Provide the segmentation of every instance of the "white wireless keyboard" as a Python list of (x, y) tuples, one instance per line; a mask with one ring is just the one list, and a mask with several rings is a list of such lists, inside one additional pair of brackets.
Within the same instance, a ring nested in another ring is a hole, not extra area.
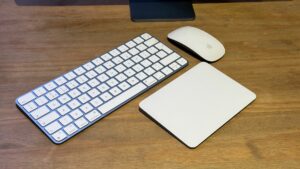
[(187, 65), (187, 61), (169, 48), (147, 33), (135, 38), (103, 55), (97, 57), (93, 60), (86, 63), (65, 74), (64, 74), (45, 84), (40, 86), (16, 99), (16, 104), (46, 135), (50, 140), (56, 144), (60, 144), (64, 142), (112, 112), (163, 80)]

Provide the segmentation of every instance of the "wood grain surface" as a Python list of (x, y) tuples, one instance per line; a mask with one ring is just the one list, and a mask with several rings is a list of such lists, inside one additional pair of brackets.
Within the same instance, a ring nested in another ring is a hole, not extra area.
[[(300, 168), (300, 5), (299, 1), (215, 3), (203, 3), (194, 4), (197, 17), (196, 21), (180, 22), (154, 22), (134, 23), (130, 21), (128, 5), (82, 6), (18, 6), (13, 0), (0, 0), (0, 169), (102, 169), (138, 169), (145, 168), (149, 169), (230, 168), (240, 169), (249, 168)], [(14, 102), (16, 97), (53, 78), (91, 59), (96, 55), (103, 53), (144, 32), (148, 32), (155, 36), (179, 53), (190, 62), (189, 66), (137, 98), (62, 145), (55, 145), (17, 109)], [(258, 98), (250, 105), (195, 149), (189, 149), (137, 110), (139, 102), (201, 61), (169, 43), (165, 36), (171, 31), (185, 25), (196, 26), (216, 36), (224, 45), (226, 49), (225, 57), (213, 65), (256, 93)]]

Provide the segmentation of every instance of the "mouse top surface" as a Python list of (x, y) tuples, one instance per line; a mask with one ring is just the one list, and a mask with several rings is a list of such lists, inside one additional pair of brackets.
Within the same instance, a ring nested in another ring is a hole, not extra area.
[(179, 43), (188, 48), (201, 57), (207, 61), (212, 62), (219, 60), (225, 53), (225, 49), (221, 42), (211, 35), (204, 31), (200, 29), (194, 27), (188, 26), (184, 26), (173, 31), (168, 34), (168, 38)]

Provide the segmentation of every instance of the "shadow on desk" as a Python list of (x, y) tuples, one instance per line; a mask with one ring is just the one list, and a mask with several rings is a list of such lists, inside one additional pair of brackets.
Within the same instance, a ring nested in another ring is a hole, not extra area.
[[(16, 4), (20, 6), (67, 6), (94, 5), (127, 5), (129, 2), (129, 0), (15, 0)], [(276, 1), (293, 1), (291, 0), (193, 0), (195, 4), (196, 3), (223, 3), (242, 2), (257, 2)]]

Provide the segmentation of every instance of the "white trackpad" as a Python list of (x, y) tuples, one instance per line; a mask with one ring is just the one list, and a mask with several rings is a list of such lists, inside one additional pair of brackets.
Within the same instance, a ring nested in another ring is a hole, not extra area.
[(140, 104), (140, 108), (168, 130), (189, 147), (193, 148), (197, 146), (214, 132), (255, 99), (256, 95), (252, 92), (212, 66), (204, 62), (202, 62), (191, 69), (144, 100)]

